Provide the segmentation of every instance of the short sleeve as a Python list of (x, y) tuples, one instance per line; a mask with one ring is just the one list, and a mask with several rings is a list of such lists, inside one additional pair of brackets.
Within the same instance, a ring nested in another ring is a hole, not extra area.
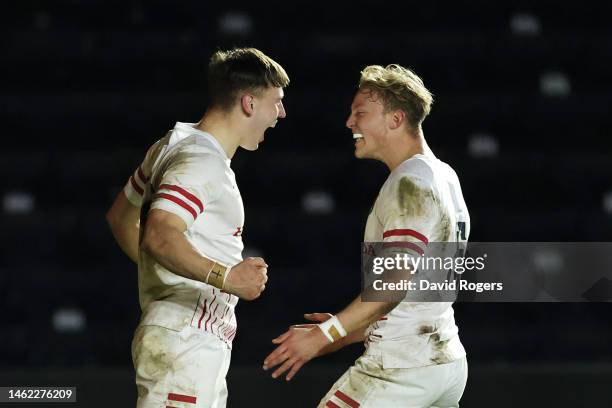
[(164, 173), (152, 199), (151, 209), (159, 209), (170, 212), (180, 217), (185, 223), (188, 228), (192, 225), (199, 215), (206, 211), (206, 207), (217, 198), (221, 191), (220, 187), (225, 177), (226, 165), (220, 157), (209, 153), (182, 153), (172, 159)]
[(132, 204), (138, 207), (142, 206), (143, 199), (146, 188), (146, 186), (150, 179), (150, 175), (153, 159), (160, 142), (158, 141), (152, 146), (148, 150), (142, 163), (137, 168), (130, 177), (123, 190), (126, 197)]

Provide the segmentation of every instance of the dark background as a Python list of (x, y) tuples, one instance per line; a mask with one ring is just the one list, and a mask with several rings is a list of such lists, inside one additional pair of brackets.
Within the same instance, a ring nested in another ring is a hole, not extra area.
[[(359, 345), (307, 365), (290, 385), (274, 382), (258, 369), (271, 347), (269, 340), (310, 311), (336, 312), (359, 292), (359, 248), (368, 211), (388, 172), (381, 163), (354, 160), (351, 133), (344, 125), (361, 70), (365, 65), (397, 63), (413, 68), (436, 97), (431, 114), (424, 123), (424, 134), (437, 156), (452, 165), (459, 174), (472, 220), (471, 241), (610, 241), (612, 237), (611, 80), (612, 41), (611, 6), (596, 2), (521, 1), (419, 2), (257, 2), (56, 0), (49, 2), (27, 0), (4, 5), (1, 15), (0, 96), (3, 133), (0, 160), (2, 210), (0, 217), (0, 385), (78, 385), (79, 406), (134, 406), (135, 392), (130, 362), (130, 341), (139, 316), (136, 267), (119, 251), (105, 223), (104, 214), (150, 145), (178, 122), (197, 122), (206, 108), (206, 67), (209, 56), (218, 48), (254, 45), (284, 65), (291, 79), (285, 98), (286, 115), (255, 153), (239, 151), (232, 162), (245, 203), (246, 223), (243, 237), (248, 254), (262, 254), (269, 264), (270, 284), (261, 300), (238, 305), (239, 327), (229, 377), (229, 406), (314, 406), (335, 380), (363, 350)], [(454, 309), (462, 340), (469, 354), (470, 376), (462, 407), (612, 406), (609, 385), (612, 380), (612, 320), (608, 303), (459, 303)], [(531, 16), (537, 28), (521, 33), (511, 27)]]

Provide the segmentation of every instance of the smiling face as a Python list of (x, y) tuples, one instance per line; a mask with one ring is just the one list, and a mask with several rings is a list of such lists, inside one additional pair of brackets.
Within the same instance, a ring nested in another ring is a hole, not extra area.
[(353, 134), (359, 134), (363, 137), (355, 139), (355, 156), (358, 158), (369, 158), (382, 160), (384, 150), (388, 145), (388, 134), (389, 130), (388, 115), (384, 111), (384, 107), (382, 101), (375, 92), (368, 89), (361, 89), (356, 93), (351, 106), (351, 113), (345, 125), (351, 129)]
[(267, 129), (276, 125), (278, 119), (286, 117), (286, 113), (282, 101), (284, 95), (283, 88), (277, 87), (268, 87), (258, 96), (253, 94), (250, 104), (252, 104), (251, 128), (252, 130), (249, 135), (242, 140), (240, 146), (245, 149), (252, 151), (257, 149), (259, 144), (264, 140), (264, 134)]

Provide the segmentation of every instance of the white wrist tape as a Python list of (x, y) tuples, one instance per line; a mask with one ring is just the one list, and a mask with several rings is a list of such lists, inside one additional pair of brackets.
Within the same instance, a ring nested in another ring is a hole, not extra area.
[(331, 318), (324, 322), (318, 325), (325, 335), (332, 343), (339, 340), (348, 335), (345, 329), (340, 322), (336, 316), (332, 316)]

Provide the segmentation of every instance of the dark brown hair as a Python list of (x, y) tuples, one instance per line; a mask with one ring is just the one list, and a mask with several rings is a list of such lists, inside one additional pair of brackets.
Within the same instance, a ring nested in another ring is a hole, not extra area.
[(290, 81), (282, 66), (260, 51), (254, 48), (237, 48), (226, 51), (218, 51), (213, 54), (209, 62), (208, 81), (210, 107), (219, 108), (225, 110), (231, 109), (235, 102), (236, 98), (241, 91), (247, 91), (259, 96), (267, 87), (287, 87)]

